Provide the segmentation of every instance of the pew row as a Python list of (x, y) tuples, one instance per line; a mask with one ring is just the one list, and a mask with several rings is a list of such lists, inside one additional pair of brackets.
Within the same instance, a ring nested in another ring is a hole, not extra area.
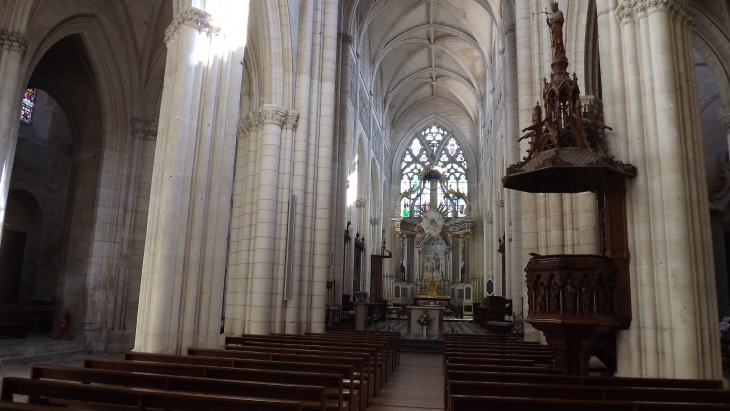
[(48, 365), (33, 365), (31, 372), (31, 379), (38, 380), (55, 380), (88, 384), (98, 384), (174, 392), (207, 394), (229, 397), (252, 397), (265, 399), (288, 400), (301, 402), (303, 410), (326, 411), (336, 411), (339, 404), (335, 401), (326, 401), (326, 388), (322, 386), (294, 384), (271, 383), (255, 381), (234, 381), (218, 379), (149, 374)]
[(14, 395), (25, 395), (48, 404), (72, 405), (69, 409), (74, 409), (73, 402), (80, 402), (120, 406), (137, 407), (141, 410), (151, 408), (172, 409), (182, 411), (214, 410), (219, 411), (238, 411), (242, 409), (249, 411), (301, 411), (302, 407), (300, 402), (296, 401), (276, 400), (268, 400), (253, 398), (239, 398), (219, 397), (201, 394), (179, 393), (133, 388), (126, 388), (111, 386), (99, 386), (59, 381), (37, 380), (12, 377), (3, 378), (0, 400), (5, 401), (12, 401)]

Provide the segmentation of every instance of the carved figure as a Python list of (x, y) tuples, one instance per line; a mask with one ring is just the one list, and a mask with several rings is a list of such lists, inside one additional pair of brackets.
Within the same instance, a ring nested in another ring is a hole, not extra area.
[(440, 272), (440, 262), (435, 253), (430, 253), (425, 256), (424, 263), (424, 275), (429, 276), (432, 278), (438, 277)]
[(527, 127), (522, 130), (524, 132), (529, 130), (531, 131), (521, 137), (520, 137), (518, 141), (534, 136), (539, 132), (539, 130), (542, 126), (542, 112), (541, 107), (538, 102), (534, 108), (533, 111), (532, 121), (532, 125)]
[(547, 25), (549, 26), (551, 34), (551, 44), (554, 57), (565, 56), (565, 50), (563, 40), (563, 35), (562, 30), (564, 22), (564, 17), (562, 11), (558, 10), (558, 3), (554, 1), (551, 5), (552, 13), (549, 13), (547, 19)]
[(582, 287), (581, 293), (582, 295), (582, 310), (583, 314), (587, 314), (588, 315), (593, 314), (592, 299), (592, 289), (587, 284)]
[(597, 305), (597, 315), (608, 315), (607, 305), (606, 303), (607, 297), (606, 295), (607, 293), (605, 288), (603, 285), (597, 286), (597, 296), (598, 300)]
[(551, 308), (551, 313), (560, 313), (560, 290), (557, 282), (553, 282), (550, 290)]
[(568, 279), (564, 290), (565, 296), (565, 305), (564, 309), (565, 313), (570, 314), (575, 314), (576, 308), (576, 289), (570, 285), (572, 280)]
[(546, 291), (543, 283), (538, 286), (537, 295), (537, 308), (536, 312), (541, 313), (546, 313), (547, 311), (545, 306), (546, 302)]

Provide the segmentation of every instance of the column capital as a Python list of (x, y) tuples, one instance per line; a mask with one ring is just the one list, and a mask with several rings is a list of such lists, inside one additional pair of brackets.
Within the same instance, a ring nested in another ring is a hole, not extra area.
[(165, 36), (164, 40), (166, 44), (169, 44), (176, 36), (185, 25), (195, 28), (200, 32), (206, 32), (213, 34), (220, 32), (220, 28), (212, 24), (212, 16), (205, 11), (200, 9), (191, 7), (183, 10), (172, 22), (165, 31)]
[(157, 123), (147, 122), (137, 119), (131, 119), (130, 121), (132, 128), (132, 134), (135, 139), (144, 140), (156, 141), (157, 137), (158, 127)]
[(380, 219), (378, 218), (371, 218), (370, 221), (371, 225), (378, 225), (380, 223)]
[(272, 124), (280, 126), (278, 127), (283, 127), (287, 120), (287, 111), (285, 108), (275, 105), (269, 104), (265, 104), (259, 111), (261, 125)]
[(22, 53), (26, 52), (27, 46), (27, 42), (24, 37), (16, 34), (0, 32), (0, 49), (7, 50), (11, 50), (18, 51)]
[(338, 32), (338, 39), (339, 39), (344, 43), (348, 44), (352, 44), (353, 40), (353, 38), (350, 34)]
[(357, 198), (355, 202), (356, 208), (364, 208), (366, 205), (366, 200), (364, 199)]
[(622, 25), (633, 22), (633, 13), (637, 2), (634, 0), (630, 0), (623, 2), (616, 7), (615, 12), (618, 22)]
[(244, 119), (239, 121), (237, 127), (237, 139), (241, 140), (247, 138), (249, 134), (252, 127), (251, 116), (249, 113)]
[(688, 8), (685, 1), (681, 0), (626, 0), (617, 6), (615, 10), (617, 19), (622, 26), (631, 22), (636, 18), (645, 17), (655, 12), (664, 11), (670, 13), (673, 19), (679, 19), (683, 27), (692, 27), (695, 23), (694, 14)]
[(516, 26), (515, 24), (511, 24), (505, 27), (504, 36), (505, 34), (505, 36), (516, 33)]
[(296, 130), (298, 125), (298, 111), (294, 110), (292, 110), (287, 113), (284, 128), (289, 129)]

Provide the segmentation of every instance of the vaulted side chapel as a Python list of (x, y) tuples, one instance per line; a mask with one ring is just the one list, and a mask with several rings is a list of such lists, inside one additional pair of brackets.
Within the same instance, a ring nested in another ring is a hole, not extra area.
[[(526, 340), (555, 344), (557, 332), (547, 324), (593, 320), (583, 333), (601, 341), (599, 355), (621, 376), (714, 379), (722, 378), (720, 320), (730, 315), (730, 1), (719, 0), (486, 0), (0, 0), (0, 304), (31, 312), (31, 332), (55, 336), (66, 333), (98, 352), (184, 353), (189, 347), (220, 348), (225, 336), (248, 334), (302, 334), (367, 323), (383, 314), (405, 315), (406, 306), (424, 306), (455, 320), (469, 320), (498, 296), (511, 301), (509, 317), (527, 319), (521, 332)], [(580, 368), (579, 349), (565, 345), (565, 363)], [(71, 328), (62, 330), (57, 319), (67, 313)]]

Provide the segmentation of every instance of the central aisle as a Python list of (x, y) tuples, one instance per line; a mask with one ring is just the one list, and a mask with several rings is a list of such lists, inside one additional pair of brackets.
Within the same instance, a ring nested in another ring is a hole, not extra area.
[(443, 410), (443, 402), (444, 388), (442, 356), (433, 354), (409, 353), (403, 352), (400, 356), (400, 364), (396, 369), (391, 378), (374, 401), (372, 406), (367, 411), (423, 410)]

